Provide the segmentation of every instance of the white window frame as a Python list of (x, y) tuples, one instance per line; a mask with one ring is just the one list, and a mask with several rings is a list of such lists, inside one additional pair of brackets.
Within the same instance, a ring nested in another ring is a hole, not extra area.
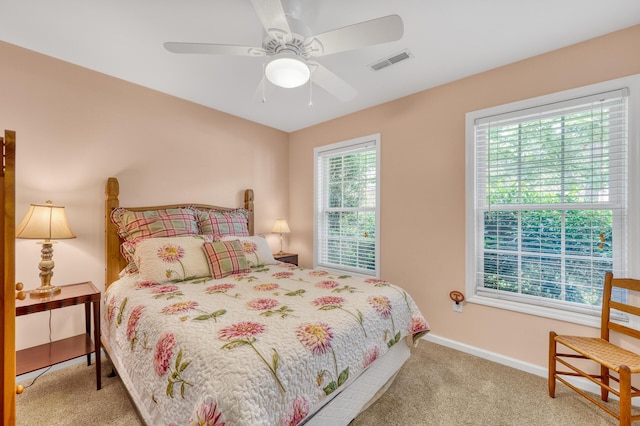
[(475, 218), (476, 190), (475, 133), (475, 123), (477, 119), (564, 101), (623, 88), (629, 88), (628, 105), (628, 197), (627, 202), (628, 210), (626, 243), (627, 241), (627, 276), (632, 277), (640, 276), (640, 238), (640, 138), (639, 134), (640, 116), (640, 74), (631, 76), (530, 99), (472, 112), (466, 114), (466, 205), (465, 209), (466, 245), (465, 251), (466, 263), (466, 293), (468, 302), (585, 325), (600, 327), (599, 315), (601, 311), (600, 307), (596, 307), (591, 314), (572, 311), (486, 296), (478, 294), (476, 284), (477, 259), (476, 250), (482, 242), (478, 240)]
[[(366, 136), (322, 146), (314, 148), (314, 268), (319, 268), (342, 274), (347, 273), (353, 275), (360, 275), (380, 278), (380, 179), (381, 175), (380, 164), (381, 148), (380, 133)], [(375, 228), (375, 270), (371, 271), (357, 268), (353, 268), (346, 266), (339, 266), (324, 264), (320, 258), (320, 249), (319, 228), (323, 215), (325, 206), (320, 204), (320, 195), (321, 185), (325, 185), (326, 192), (326, 182), (321, 182), (319, 174), (319, 162), (324, 154), (332, 152), (343, 152), (346, 154), (366, 145), (374, 145), (376, 153), (376, 183)]]

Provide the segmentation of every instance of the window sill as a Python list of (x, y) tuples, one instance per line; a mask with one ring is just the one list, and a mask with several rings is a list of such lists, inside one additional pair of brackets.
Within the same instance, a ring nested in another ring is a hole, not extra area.
[(548, 307), (492, 298), (483, 296), (476, 295), (467, 299), (467, 302), (528, 314), (542, 317), (557, 320), (598, 328), (600, 328), (600, 320), (601, 312), (599, 308), (594, 315), (568, 311)]

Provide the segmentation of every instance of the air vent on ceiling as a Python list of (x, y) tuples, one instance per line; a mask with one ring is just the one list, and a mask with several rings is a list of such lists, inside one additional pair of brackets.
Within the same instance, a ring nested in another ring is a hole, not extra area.
[(411, 52), (407, 49), (404, 50), (374, 63), (368, 66), (374, 71), (378, 71), (391, 65), (397, 64), (399, 62), (403, 61), (412, 57)]

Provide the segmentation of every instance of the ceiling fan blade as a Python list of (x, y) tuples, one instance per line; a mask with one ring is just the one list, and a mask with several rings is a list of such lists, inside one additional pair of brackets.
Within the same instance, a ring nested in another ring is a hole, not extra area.
[(250, 0), (263, 26), (268, 34), (279, 33), (285, 32), (288, 35), (291, 31), (282, 4), (280, 0)]
[(193, 43), (171, 42), (165, 42), (164, 45), (165, 49), (172, 53), (185, 54), (201, 54), (224, 55), (249, 56), (265, 56), (266, 52), (260, 47), (243, 46), (205, 43)]
[(311, 56), (321, 56), (378, 44), (399, 40), (403, 36), (404, 28), (403, 22), (400, 16), (396, 15), (389, 15), (387, 16), (378, 18), (347, 26), (309, 37), (305, 41), (305, 46)]
[(341, 78), (320, 64), (313, 62), (309, 64), (316, 68), (312, 72), (311, 81), (326, 91), (340, 100), (346, 102), (352, 99), (356, 96), (357, 92), (354, 88)]

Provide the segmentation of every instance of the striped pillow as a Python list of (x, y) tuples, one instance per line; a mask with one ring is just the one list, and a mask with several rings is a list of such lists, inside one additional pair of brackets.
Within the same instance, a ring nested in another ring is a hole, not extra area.
[(232, 274), (250, 272), (251, 270), (247, 263), (241, 244), (237, 239), (232, 241), (223, 241), (207, 242), (203, 244), (203, 249), (207, 258), (212, 276), (216, 279), (220, 279)]
[(217, 210), (197, 210), (197, 216), (198, 226), (201, 234), (211, 234), (221, 236), (249, 236), (248, 223), (249, 212), (243, 208), (229, 211)]

